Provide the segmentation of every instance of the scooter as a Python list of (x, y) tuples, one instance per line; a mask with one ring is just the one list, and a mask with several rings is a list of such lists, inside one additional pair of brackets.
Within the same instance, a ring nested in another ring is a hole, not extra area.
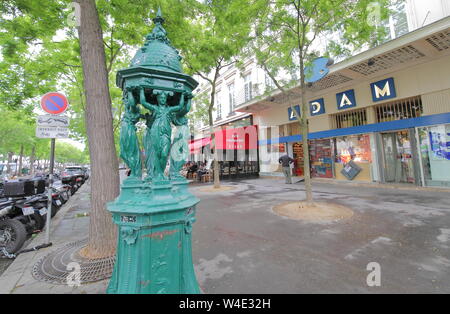
[(12, 198), (7, 201), (0, 203), (0, 247), (4, 248), (9, 254), (13, 254), (20, 250), (24, 243), (27, 237), (34, 233), (39, 232), (45, 227), (45, 220), (43, 216), (46, 214), (46, 210), (40, 210), (34, 207), (34, 205), (38, 199), (36, 198), (22, 198), (16, 199)]
[(69, 199), (71, 195), (70, 188), (71, 190), (71, 186), (66, 184), (64, 184), (60, 181), (56, 181), (53, 183), (53, 187), (57, 194), (58, 193), (59, 194), (59, 198), (63, 205), (64, 204), (69, 200)]

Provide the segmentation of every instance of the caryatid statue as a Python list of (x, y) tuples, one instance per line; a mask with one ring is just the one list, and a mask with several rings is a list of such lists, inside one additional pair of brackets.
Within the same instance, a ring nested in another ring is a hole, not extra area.
[(150, 130), (150, 136), (146, 136), (147, 140), (151, 140), (150, 145), (145, 145), (152, 151), (146, 151), (147, 156), (149, 156), (152, 169), (147, 171), (151, 172), (153, 182), (157, 182), (166, 181), (167, 179), (164, 174), (171, 148), (172, 123), (173, 117), (186, 111), (187, 104), (190, 104), (190, 97), (187, 102), (186, 100), (188, 93), (182, 93), (181, 95), (179, 104), (175, 106), (169, 106), (167, 102), (169, 97), (174, 95), (172, 91), (158, 90), (154, 89), (152, 94), (156, 95), (157, 104), (150, 104), (146, 99), (143, 86), (140, 90), (140, 103), (147, 109), (151, 111), (154, 120), (152, 122)]
[(173, 115), (172, 120), (173, 124), (177, 126), (174, 138), (172, 144), (170, 155), (170, 168), (169, 172), (171, 180), (179, 180), (184, 178), (180, 173), (180, 171), (184, 164), (185, 164), (189, 154), (189, 149), (188, 142), (190, 134), (188, 126), (188, 120), (186, 114), (190, 111), (191, 105), (191, 101), (193, 97), (192, 93), (186, 93), (186, 104), (183, 110), (180, 111)]
[(139, 120), (141, 116), (139, 108), (135, 100), (132, 90), (128, 89), (123, 91), (123, 98), (125, 106), (125, 111), (121, 127), (120, 138), (120, 156), (131, 170), (130, 176), (138, 178), (142, 177), (142, 168), (141, 164), (139, 144), (136, 132), (136, 124)]

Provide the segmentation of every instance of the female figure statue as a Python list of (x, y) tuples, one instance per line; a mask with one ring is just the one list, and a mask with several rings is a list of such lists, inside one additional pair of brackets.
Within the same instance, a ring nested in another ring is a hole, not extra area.
[(176, 133), (173, 140), (170, 155), (170, 178), (173, 180), (185, 179), (180, 173), (180, 171), (188, 158), (189, 150), (188, 141), (190, 133), (187, 125), (188, 121), (185, 115), (190, 111), (191, 105), (191, 100), (194, 96), (190, 93), (186, 93), (187, 102), (183, 109), (177, 113), (172, 115), (172, 122), (177, 128)]
[(153, 173), (154, 171), (152, 163), (152, 159), (154, 158), (152, 155), (153, 151), (151, 145), (152, 141), (151, 134), (151, 128), (155, 118), (153, 111), (152, 113), (146, 113), (145, 115), (141, 115), (141, 119), (145, 119), (146, 128), (147, 126), (146, 131), (144, 136), (143, 143), (145, 154), (145, 166), (147, 170), (147, 174), (146, 181), (151, 181), (153, 177)]
[(151, 165), (153, 169), (153, 181), (155, 182), (167, 180), (164, 174), (171, 146), (171, 127), (172, 115), (180, 111), (184, 108), (184, 101), (185, 97), (184, 92), (181, 96), (179, 105), (175, 106), (168, 106), (167, 101), (168, 96), (173, 96), (173, 92), (158, 90), (153, 90), (153, 94), (157, 96), (158, 105), (154, 105), (147, 102), (145, 97), (144, 88), (141, 88), (140, 93), (140, 101), (143, 106), (152, 112), (154, 119), (150, 130), (151, 142)]
[(131, 90), (124, 90), (123, 97), (125, 105), (125, 112), (121, 127), (120, 138), (120, 156), (131, 170), (130, 176), (139, 178), (142, 176), (142, 172), (140, 155), (139, 144), (136, 132), (136, 128), (135, 124), (140, 120), (140, 110), (136, 103), (135, 99)]

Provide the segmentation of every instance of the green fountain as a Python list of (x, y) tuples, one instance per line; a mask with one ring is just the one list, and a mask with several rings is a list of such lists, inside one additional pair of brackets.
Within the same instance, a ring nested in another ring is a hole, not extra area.
[[(195, 276), (192, 259), (191, 238), (192, 226), (195, 220), (196, 205), (200, 201), (187, 190), (188, 181), (179, 173), (189, 154), (188, 144), (189, 132), (186, 115), (190, 110), (193, 90), (199, 85), (194, 79), (182, 72), (181, 58), (178, 52), (171, 44), (163, 27), (164, 19), (158, 9), (153, 31), (147, 36), (144, 46), (136, 53), (129, 68), (120, 70), (117, 75), (117, 85), (122, 89), (125, 108), (120, 137), (120, 156), (131, 170), (130, 176), (122, 182), (120, 196), (113, 202), (108, 204), (108, 210), (112, 213), (114, 222), (118, 227), (118, 239), (115, 268), (106, 293), (112, 294), (151, 294), (155, 293), (178, 294), (195, 294), (200, 292)], [(141, 159), (141, 150), (136, 131), (136, 124), (141, 120), (145, 122), (146, 130), (142, 145), (146, 157)], [(147, 170), (143, 178), (143, 168)]]

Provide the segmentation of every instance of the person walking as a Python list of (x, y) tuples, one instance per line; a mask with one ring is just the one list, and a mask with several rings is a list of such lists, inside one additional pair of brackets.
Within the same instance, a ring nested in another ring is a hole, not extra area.
[(290, 163), (291, 165), (294, 161), (294, 159), (293, 159), (286, 154), (279, 158), (279, 162), (282, 166), (283, 173), (285, 176), (286, 182), (284, 183), (288, 184), (292, 184), (291, 172)]

